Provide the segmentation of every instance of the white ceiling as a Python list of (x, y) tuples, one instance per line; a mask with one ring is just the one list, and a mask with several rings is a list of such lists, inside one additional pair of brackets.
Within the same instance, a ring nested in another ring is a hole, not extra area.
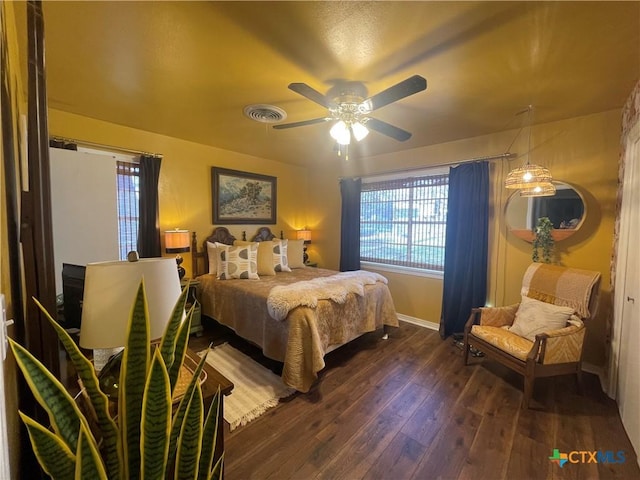
[(106, 121), (283, 162), (302, 165), (335, 156), (327, 123), (282, 130), (245, 118), (243, 108), (250, 104), (270, 104), (286, 110), (289, 123), (325, 116), (326, 109), (286, 88), (290, 82), (303, 82), (324, 94), (336, 79), (363, 81), (372, 95), (417, 73), (427, 79), (428, 89), (375, 111), (372, 116), (413, 133), (411, 139), (403, 143), (374, 132), (351, 150), (351, 155), (367, 156), (440, 143), (518, 127), (522, 121), (515, 113), (532, 104), (537, 124), (621, 107), (640, 76), (640, 2), (159, 2), (44, 2), (47, 81), (50, 107)]

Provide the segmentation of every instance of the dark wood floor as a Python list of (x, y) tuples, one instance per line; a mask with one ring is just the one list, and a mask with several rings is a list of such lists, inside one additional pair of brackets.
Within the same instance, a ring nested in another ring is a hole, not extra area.
[[(537, 380), (531, 410), (520, 410), (523, 382), (520, 376), (489, 360), (477, 359), (479, 364), (463, 367), (461, 350), (450, 340), (442, 341), (436, 332), (404, 323), (386, 340), (381, 340), (381, 331), (368, 334), (327, 356), (327, 366), (309, 393), (296, 394), (251, 423), (225, 434), (225, 480), (254, 479), (430, 479), (640, 479), (640, 470), (635, 455), (621, 423), (615, 402), (602, 393), (597, 377), (586, 373), (584, 397), (577, 394), (575, 379), (569, 376)], [(567, 464), (562, 468), (548, 460), (555, 448), (564, 453), (575, 451), (624, 451), (625, 463), (589, 463)], [(260, 352), (221, 329), (206, 330), (204, 337), (192, 340), (192, 348), (227, 340), (261, 361)], [(266, 366), (276, 370), (279, 365), (269, 361)]]

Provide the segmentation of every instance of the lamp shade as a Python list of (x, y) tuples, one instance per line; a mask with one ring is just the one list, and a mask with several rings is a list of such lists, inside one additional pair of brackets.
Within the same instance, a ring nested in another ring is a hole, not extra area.
[(520, 190), (519, 194), (522, 197), (535, 197), (552, 196), (556, 194), (556, 188), (554, 184), (550, 182), (547, 184), (541, 184), (534, 187)]
[(349, 128), (345, 122), (339, 119), (330, 130), (331, 137), (335, 139), (340, 145), (349, 145), (351, 135), (349, 131)]
[(178, 253), (187, 252), (190, 250), (190, 246), (189, 231), (185, 230), (175, 229), (176, 230), (165, 231), (165, 249), (167, 253)]
[(529, 189), (538, 186), (549, 184), (552, 180), (552, 176), (547, 168), (537, 165), (527, 163), (526, 165), (514, 169), (509, 172), (505, 181), (505, 187), (509, 189)]
[(89, 349), (105, 349), (125, 346), (129, 321), (135, 298), (140, 282), (144, 277), (144, 283), (148, 308), (150, 328), (150, 339), (160, 338), (163, 333), (181, 291), (175, 260), (171, 258), (148, 258), (133, 262), (122, 261), (91, 263), (86, 266), (82, 315), (80, 334), (80, 346)]
[(296, 237), (299, 241), (300, 239), (304, 240), (304, 243), (311, 243), (311, 231), (306, 229), (302, 230), (298, 230), (296, 233)]

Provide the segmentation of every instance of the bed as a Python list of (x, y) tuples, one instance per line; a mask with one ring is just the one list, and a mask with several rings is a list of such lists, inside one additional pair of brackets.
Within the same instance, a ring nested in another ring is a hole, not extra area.
[(237, 241), (225, 227), (217, 227), (209, 237), (202, 242), (202, 249), (198, 249), (198, 243), (194, 232), (192, 242), (194, 278), (199, 281), (198, 294), (203, 314), (232, 329), (236, 334), (261, 348), (264, 356), (283, 363), (282, 379), (285, 384), (302, 392), (307, 392), (325, 365), (324, 355), (366, 333), (382, 328), (398, 327), (398, 319), (385, 278), (371, 272), (337, 272), (332, 270), (304, 266), (297, 262), (288, 262), (301, 267), (266, 275), (260, 275), (258, 279), (218, 279), (215, 273), (209, 273), (209, 255), (220, 251), (211, 249), (216, 243), (225, 251), (224, 245), (253, 244), (259, 249), (282, 245), (268, 227), (262, 227), (250, 242)]

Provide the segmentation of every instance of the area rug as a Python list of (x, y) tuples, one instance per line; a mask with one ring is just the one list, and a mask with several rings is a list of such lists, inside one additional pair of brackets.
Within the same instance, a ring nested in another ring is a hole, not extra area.
[[(257, 418), (271, 408), (277, 405), (280, 399), (291, 395), (295, 390), (283, 384), (281, 378), (249, 357), (237, 350), (227, 343), (225, 343), (214, 348), (209, 352), (206, 361), (235, 385), (230, 395), (224, 398), (224, 418), (230, 425), (230, 431)], [(204, 356), (205, 351), (199, 353)]]

